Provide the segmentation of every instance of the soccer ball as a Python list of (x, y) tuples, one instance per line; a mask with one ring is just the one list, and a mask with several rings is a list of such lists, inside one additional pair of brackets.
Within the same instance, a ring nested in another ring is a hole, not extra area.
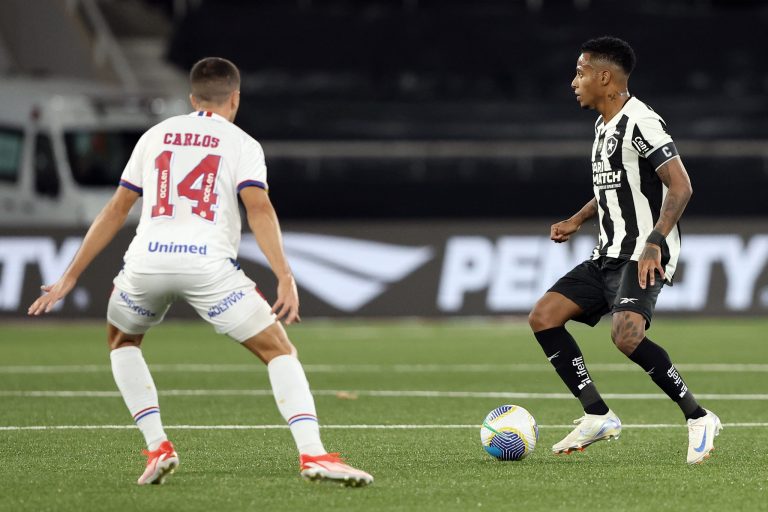
[(522, 459), (533, 452), (538, 438), (538, 426), (532, 415), (524, 408), (514, 405), (502, 405), (489, 413), (483, 422), (480, 432), (481, 441), (485, 450), (496, 459), (505, 461)]

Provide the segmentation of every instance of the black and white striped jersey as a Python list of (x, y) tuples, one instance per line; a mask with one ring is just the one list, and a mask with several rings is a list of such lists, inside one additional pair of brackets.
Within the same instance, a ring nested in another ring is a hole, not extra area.
[[(598, 244), (593, 253), (593, 260), (603, 256), (637, 261), (644, 248), (646, 239), (652, 230), (659, 217), (662, 204), (668, 190), (655, 171), (663, 164), (679, 154), (662, 118), (649, 107), (635, 97), (631, 97), (617, 114), (606, 124), (600, 115), (595, 125), (595, 139), (592, 150), (592, 168), (593, 188), (598, 207), (600, 230)], [(665, 269), (666, 279), (670, 282), (677, 264), (680, 248), (680, 233), (677, 224), (666, 238), (666, 242), (662, 248), (662, 265)]]

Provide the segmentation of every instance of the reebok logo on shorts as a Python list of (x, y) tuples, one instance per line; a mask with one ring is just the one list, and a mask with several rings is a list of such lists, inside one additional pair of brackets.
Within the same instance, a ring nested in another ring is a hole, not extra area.
[(213, 306), (208, 310), (208, 318), (214, 318), (228, 310), (229, 308), (238, 302), (245, 297), (245, 291), (235, 291), (230, 294)]
[(634, 304), (639, 300), (636, 298), (622, 298), (621, 297), (619, 305), (628, 304)]

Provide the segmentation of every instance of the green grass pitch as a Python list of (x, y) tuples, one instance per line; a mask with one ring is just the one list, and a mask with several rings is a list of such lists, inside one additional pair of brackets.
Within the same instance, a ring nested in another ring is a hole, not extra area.
[[(678, 408), (662, 396), (650, 379), (612, 346), (607, 320), (594, 329), (572, 326), (598, 388), (626, 426), (619, 441), (594, 445), (582, 453), (556, 456), (549, 451), (582, 411), (547, 362), (525, 324), (504, 321), (376, 322), (311, 321), (289, 329), (314, 391), (325, 445), (375, 476), (374, 485), (358, 490), (300, 480), (295, 447), (271, 396), (266, 369), (255, 357), (201, 323), (167, 323), (148, 333), (143, 348), (158, 387), (163, 421), (182, 458), (179, 470), (162, 486), (139, 487), (134, 482), (143, 469), (142, 437), (134, 426), (112, 380), (102, 324), (35, 322), (4, 323), (0, 334), (0, 511), (246, 510), (423, 511), (507, 510), (532, 511), (580, 510), (739, 511), (768, 510), (768, 453), (763, 442), (768, 431), (768, 319), (658, 319), (648, 336), (664, 346), (703, 405), (717, 412), (725, 425), (712, 458), (701, 466), (686, 465), (687, 432)], [(490, 459), (479, 443), (479, 425), (487, 412), (504, 403), (519, 404), (532, 412), (541, 427), (537, 449), (524, 461), (503, 463)]]

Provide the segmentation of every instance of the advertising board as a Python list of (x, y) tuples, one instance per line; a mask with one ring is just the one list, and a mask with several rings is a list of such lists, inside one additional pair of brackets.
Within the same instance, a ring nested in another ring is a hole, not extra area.
[[(458, 222), (298, 223), (284, 225), (284, 245), (300, 290), (303, 317), (473, 316), (526, 314), (538, 298), (563, 274), (590, 255), (596, 240), (586, 225), (579, 236), (564, 244), (555, 244), (548, 239), (549, 222), (488, 222)], [(702, 221), (683, 223), (683, 248), (673, 286), (663, 289), (656, 309), (660, 313), (720, 315), (768, 313), (768, 224), (757, 221)], [(85, 230), (35, 228), (20, 230), (4, 229), (0, 235), (0, 316), (23, 316), (42, 283), (53, 283), (74, 256)], [(112, 280), (122, 265), (121, 258), (131, 239), (134, 228), (125, 228), (89, 269), (56, 314), (72, 318), (103, 318)], [(251, 234), (244, 233), (238, 260), (269, 300), (274, 298), (275, 282)], [(174, 307), (170, 317), (191, 317), (195, 314), (186, 307)]]

